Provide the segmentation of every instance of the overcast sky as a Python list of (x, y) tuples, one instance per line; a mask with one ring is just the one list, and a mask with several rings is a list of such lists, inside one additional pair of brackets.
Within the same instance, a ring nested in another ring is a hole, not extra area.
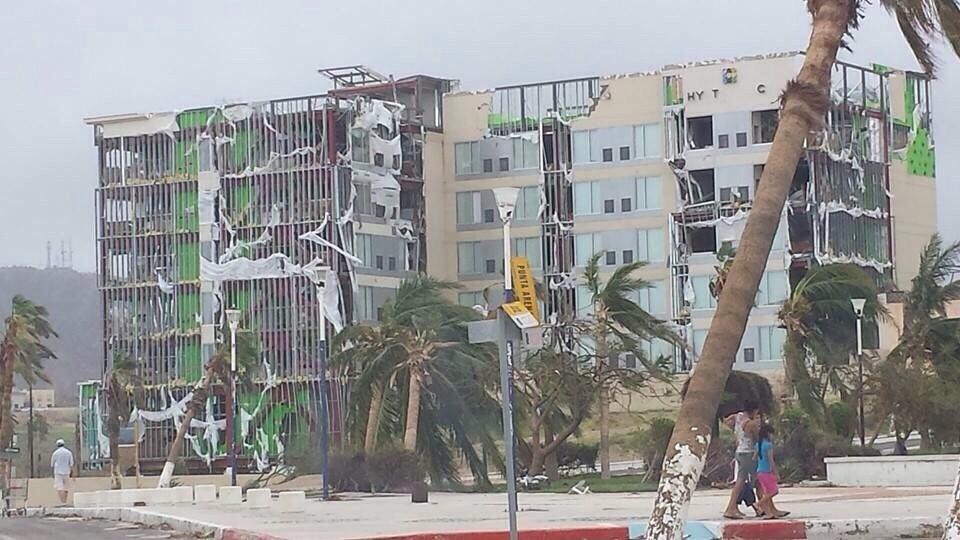
[[(329, 83), (315, 72), (318, 67), (363, 63), (382, 73), (399, 76), (417, 73), (460, 79), (465, 90), (559, 78), (652, 70), (667, 63), (804, 49), (810, 28), (803, 0), (520, 0), (412, 0), (408, 2), (304, 0), (221, 0), (146, 2), (126, 0), (97, 0), (90, 2), (36, 0), (4, 4), (0, 41), (0, 103), (6, 104), (0, 127), (0, 266), (17, 265), (45, 266), (47, 240), (57, 253), (61, 241), (72, 241), (76, 269), (94, 270), (95, 255), (93, 210), (96, 164), (91, 131), (81, 118), (112, 113), (158, 111), (236, 101), (322, 93)], [(960, 190), (955, 181), (960, 171), (960, 62), (941, 48), (942, 70), (934, 89), (934, 122), (937, 151), (940, 229), (947, 238), (960, 239)], [(916, 69), (916, 65), (891, 18), (879, 8), (871, 7), (846, 59)]]

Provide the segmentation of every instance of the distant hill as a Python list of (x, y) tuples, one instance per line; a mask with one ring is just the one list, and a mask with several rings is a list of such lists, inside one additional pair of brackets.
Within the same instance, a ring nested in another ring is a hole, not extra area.
[(44, 269), (25, 267), (0, 267), (0, 333), (3, 328), (2, 321), (10, 314), (12, 296), (20, 294), (48, 309), (52, 325), (60, 337), (51, 341), (50, 346), (59, 358), (47, 362), (46, 370), (55, 385), (57, 405), (69, 406), (76, 405), (77, 382), (100, 378), (102, 329), (96, 275), (62, 268)]

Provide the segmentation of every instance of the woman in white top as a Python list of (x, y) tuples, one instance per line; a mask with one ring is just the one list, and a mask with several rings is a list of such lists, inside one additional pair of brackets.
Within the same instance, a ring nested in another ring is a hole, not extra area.
[(736, 452), (737, 474), (724, 515), (728, 519), (742, 519), (746, 516), (738, 510), (737, 501), (745, 483), (756, 473), (756, 439), (760, 423), (759, 405), (751, 400), (747, 400), (742, 411), (728, 417), (724, 420), (724, 424), (734, 429), (737, 442)]

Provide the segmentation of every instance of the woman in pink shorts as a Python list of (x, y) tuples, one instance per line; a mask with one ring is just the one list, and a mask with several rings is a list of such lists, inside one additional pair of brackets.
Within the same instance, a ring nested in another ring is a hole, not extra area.
[(774, 459), (772, 437), (774, 430), (769, 424), (765, 424), (759, 429), (757, 448), (758, 452), (757, 473), (757, 487), (760, 494), (760, 499), (757, 504), (763, 513), (763, 519), (775, 519), (787, 516), (790, 512), (784, 512), (777, 509), (774, 504), (773, 499), (778, 493), (778, 479), (776, 469), (776, 463)]

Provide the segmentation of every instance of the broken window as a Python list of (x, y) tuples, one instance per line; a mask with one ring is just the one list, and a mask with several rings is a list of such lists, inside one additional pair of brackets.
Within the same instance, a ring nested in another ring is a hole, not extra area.
[(746, 132), (737, 132), (736, 135), (736, 143), (737, 147), (745, 147), (748, 145), (747, 134)]
[(688, 119), (688, 133), (690, 148), (695, 149), (713, 147), (713, 121), (712, 116), (704, 116), (702, 117), (694, 117)]
[(630, 160), (630, 146), (621, 146), (619, 149), (619, 159), (622, 161), (626, 161)]
[(729, 148), (729, 134), (722, 134), (718, 136), (718, 147), (722, 149)]
[(354, 202), (354, 208), (357, 213), (364, 215), (373, 215), (373, 208), (371, 196), (371, 185), (364, 183), (355, 183), (356, 193), (356, 198)]
[(774, 109), (773, 110), (755, 111), (752, 114), (753, 138), (754, 144), (772, 143), (779, 121), (779, 114), (778, 110)]
[(689, 175), (691, 182), (690, 191), (691, 195), (690, 199), (693, 204), (715, 201), (715, 173), (713, 169), (703, 169), (701, 170), (690, 171)]
[(370, 155), (369, 134), (361, 129), (354, 129), (351, 133), (351, 140), (352, 148), (351, 157), (354, 162), (363, 163), (369, 163), (370, 159)]
[(717, 249), (716, 228), (712, 226), (706, 227), (690, 228), (688, 235), (690, 248), (693, 253), (715, 253)]
[(499, 166), (498, 170), (501, 172), (509, 171), (509, 158), (505, 157), (501, 157), (500, 159), (499, 157)]

